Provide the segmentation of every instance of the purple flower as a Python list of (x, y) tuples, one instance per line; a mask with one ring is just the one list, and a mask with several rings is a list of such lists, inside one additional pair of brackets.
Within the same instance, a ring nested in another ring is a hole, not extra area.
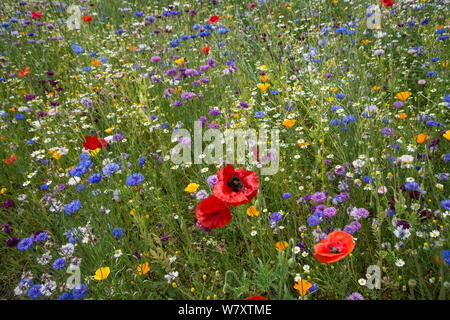
[(19, 239), (18, 238), (14, 236), (15, 237), (10, 238), (6, 240), (6, 246), (10, 248), (16, 247), (18, 245), (19, 241)]
[(324, 208), (323, 212), (325, 216), (330, 218), (336, 215), (337, 213), (337, 212), (336, 208), (332, 207), (329, 207), (325, 209)]
[(353, 292), (347, 299), (348, 300), (364, 300), (364, 298), (361, 294), (357, 292)]
[(218, 182), (218, 178), (217, 175), (211, 175), (213, 176), (209, 176), (207, 179), (207, 183), (212, 187), (214, 187), (217, 182)]
[(184, 92), (181, 94), (181, 98), (185, 99), (186, 100), (190, 100), (194, 97), (194, 93), (190, 92)]
[(14, 201), (11, 199), (8, 200), (3, 203), (3, 208), (7, 209), (13, 206), (14, 206)]
[(56, 270), (60, 270), (60, 269), (64, 268), (66, 262), (64, 258), (59, 258), (55, 260), (53, 264), (53, 268)]
[(25, 238), (21, 240), (17, 245), (18, 250), (23, 251), (25, 251), (29, 249), (33, 244), (33, 240), (30, 238)]
[(291, 193), (283, 193), (282, 196), (284, 199), (288, 199), (291, 198)]
[(319, 191), (312, 195), (311, 199), (317, 203), (320, 203), (325, 201), (326, 199), (326, 195), (321, 191)]

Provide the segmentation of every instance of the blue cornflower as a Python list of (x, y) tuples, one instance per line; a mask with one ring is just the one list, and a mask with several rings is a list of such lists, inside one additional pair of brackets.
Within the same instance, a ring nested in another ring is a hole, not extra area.
[(44, 241), (48, 238), (48, 234), (46, 232), (43, 232), (39, 233), (36, 237), (36, 241), (40, 241), (38, 242)]
[(74, 299), (79, 299), (83, 298), (86, 294), (88, 289), (88, 286), (84, 284), (81, 284), (81, 285), (74, 288), (72, 292), (72, 295)]
[(33, 286), (32, 286), (29, 290), (28, 294), (30, 298), (34, 300), (38, 297), (42, 296), (42, 292), (41, 291), (42, 285), (38, 284)]
[(102, 169), (103, 174), (107, 177), (110, 177), (111, 174), (119, 170), (119, 168), (118, 164), (114, 163), (111, 163), (107, 165)]
[(44, 184), (40, 186), (40, 190), (47, 190), (49, 187), (49, 185), (45, 184)]
[(336, 96), (336, 98), (341, 99), (343, 99), (347, 96), (343, 93), (337, 93)]
[(145, 156), (141, 156), (138, 161), (138, 165), (141, 167), (145, 164), (146, 160), (146, 157)]
[(33, 240), (30, 238), (25, 238), (21, 240), (17, 245), (18, 250), (23, 251), (25, 251), (29, 249), (33, 244)]
[(124, 229), (120, 227), (118, 228), (114, 228), (112, 231), (112, 233), (115, 239), (118, 239), (122, 237), (124, 233)]
[(58, 300), (72, 300), (72, 296), (69, 293), (65, 292), (64, 293), (60, 295), (57, 299)]
[(180, 42), (179, 39), (175, 38), (176, 39), (173, 39), (170, 45), (172, 47), (178, 47)]
[(78, 54), (78, 53), (82, 53), (84, 51), (83, 47), (79, 46), (80, 45), (73, 44), (71, 47), (74, 52)]
[(277, 212), (275, 212), (271, 214), (270, 217), (271, 222), (275, 224), (282, 219), (282, 217), (281, 213)]
[(96, 183), (100, 182), (102, 178), (102, 174), (98, 173), (91, 175), (88, 179), (89, 183), (93, 184)]
[(60, 269), (64, 268), (66, 262), (64, 258), (59, 258), (55, 260), (53, 264), (53, 268), (56, 270), (60, 270)]
[(138, 185), (139, 184), (143, 182), (144, 178), (142, 174), (137, 173), (133, 173), (133, 174), (127, 177), (126, 180), (127, 185), (132, 186)]
[(343, 117), (343, 122), (344, 124), (353, 123), (355, 122), (355, 118), (354, 116), (350, 114), (350, 115)]
[(81, 191), (85, 189), (85, 185), (83, 184), (78, 184), (80, 185), (76, 185), (78, 186), (76, 187), (78, 191)]
[(283, 193), (282, 196), (284, 199), (288, 199), (291, 198), (291, 193)]
[(320, 221), (319, 217), (315, 216), (311, 216), (307, 218), (307, 222), (309, 225), (310, 226), (315, 226), (319, 224), (320, 222)]
[(408, 190), (414, 190), (418, 188), (419, 186), (420, 185), (416, 182), (415, 181), (411, 182), (408, 182), (405, 184), (405, 188)]
[(446, 264), (449, 265), (450, 265), (450, 250), (446, 250), (442, 252), (443, 256), (443, 258)]
[(75, 200), (68, 204), (66, 205), (64, 209), (67, 214), (71, 215), (73, 213), (78, 211), (81, 207), (81, 202), (77, 200)]
[(450, 200), (442, 200), (440, 203), (441, 207), (442, 207), (446, 210), (450, 210)]
[(266, 114), (262, 111), (257, 111), (259, 112), (256, 112), (254, 116), (257, 118), (260, 118), (264, 116)]
[(25, 117), (25, 115), (20, 113), (18, 114), (17, 114), (13, 117), (17, 120), (23, 120)]

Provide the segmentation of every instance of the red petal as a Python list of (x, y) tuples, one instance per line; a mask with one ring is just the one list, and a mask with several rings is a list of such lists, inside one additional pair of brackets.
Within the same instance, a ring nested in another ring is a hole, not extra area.
[(229, 208), (221, 201), (214, 196), (210, 196), (198, 204), (196, 210), (196, 214), (197, 218), (202, 225), (209, 228), (218, 228), (222, 227), (226, 225), (230, 222), (232, 217)]

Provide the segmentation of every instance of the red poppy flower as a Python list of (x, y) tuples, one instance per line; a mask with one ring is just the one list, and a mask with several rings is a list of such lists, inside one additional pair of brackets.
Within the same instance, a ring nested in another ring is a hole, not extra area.
[(196, 210), (196, 216), (199, 222), (204, 226), (208, 228), (220, 228), (225, 226), (230, 222), (232, 217), (230, 211), (229, 207), (222, 201), (213, 196), (210, 196), (198, 204)]
[(259, 186), (258, 177), (256, 173), (252, 171), (245, 170), (242, 168), (236, 170), (231, 164), (226, 164), (228, 165), (217, 173), (218, 181), (214, 187), (213, 192), (214, 196), (225, 202), (227, 204), (234, 206), (242, 205), (248, 202), (257, 195)]
[(40, 11), (34, 12), (35, 11), (31, 11), (32, 17), (32, 19), (38, 19), (42, 17), (42, 15)]
[(17, 156), (13, 154), (14, 155), (9, 156), (11, 157), (9, 158), (4, 159), (4, 162), (8, 164), (10, 164), (14, 162), (17, 158)]
[(257, 295), (243, 299), (246, 300), (269, 300), (266, 297), (258, 295)]
[(93, 20), (94, 19), (90, 16), (83, 16), (82, 19), (83, 20), (86, 22), (89, 22)]
[(30, 67), (26, 67), (26, 69), (25, 70), (17, 69), (19, 70), (19, 74), (17, 74), (21, 77), (25, 76), (26, 74), (30, 73)]
[(395, 5), (396, 1), (388, 0), (381, 0), (381, 4), (386, 7), (391, 7), (394, 3)]
[(85, 150), (94, 150), (98, 148), (102, 148), (107, 146), (107, 143), (105, 139), (103, 138), (100, 139), (96, 136), (92, 137), (88, 136), (85, 137), (85, 142), (83, 142), (83, 147), (84, 145)]
[(209, 54), (210, 46), (205, 46), (204, 48), (200, 49), (199, 48), (199, 52), (205, 52), (206, 56), (207, 55)]
[(349, 254), (354, 248), (355, 244), (352, 236), (344, 231), (334, 231), (329, 234), (327, 239), (324, 239), (319, 243), (314, 246), (314, 257), (320, 262), (327, 263), (339, 261)]
[(209, 23), (216, 24), (220, 19), (221, 18), (215, 15), (213, 16), (211, 16), (208, 21)]

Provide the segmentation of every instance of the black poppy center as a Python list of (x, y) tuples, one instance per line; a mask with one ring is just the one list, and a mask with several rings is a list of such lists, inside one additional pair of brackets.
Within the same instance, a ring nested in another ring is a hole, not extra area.
[(231, 191), (237, 192), (243, 189), (244, 185), (243, 184), (239, 177), (235, 176), (234, 176), (227, 182), (228, 186), (233, 190)]
[(338, 254), (341, 253), (339, 248), (337, 247), (330, 246), (329, 249), (330, 251), (329, 252), (334, 254)]

